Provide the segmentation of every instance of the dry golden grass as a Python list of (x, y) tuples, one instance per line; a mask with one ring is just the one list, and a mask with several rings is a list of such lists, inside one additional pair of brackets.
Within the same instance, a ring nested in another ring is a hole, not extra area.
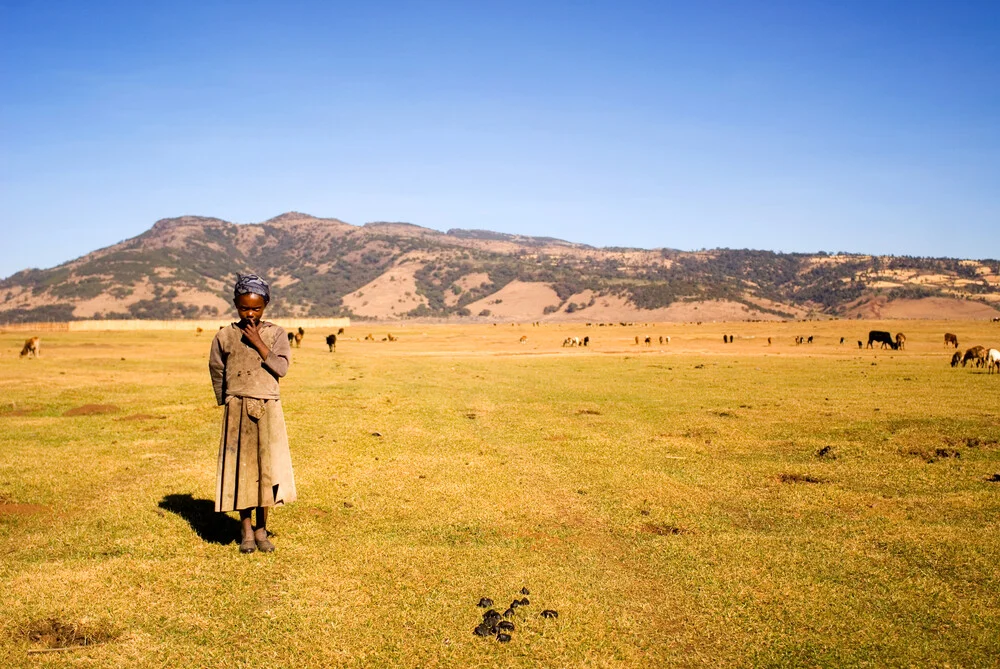
[[(97, 666), (760, 666), (991, 666), (1000, 652), (999, 484), (988, 479), (1000, 471), (1000, 375), (949, 366), (942, 333), (956, 332), (963, 347), (1000, 344), (1000, 328), (985, 322), (839, 322), (620, 326), (354, 326), (331, 355), (318, 332), (308, 332), (282, 388), (300, 500), (272, 514), (277, 553), (243, 556), (236, 551), (236, 520), (211, 512), (219, 421), (206, 372), (210, 333), (71, 333), (44, 335), (41, 360), (17, 359), (25, 334), (0, 334), (0, 583), (6, 596), (0, 623), (0, 662), (5, 666), (60, 666), (89, 660)], [(501, 609), (526, 585), (532, 604), (519, 610), (510, 644), (472, 636), (486, 595)], [(907, 333), (905, 351), (857, 350), (870, 327)], [(561, 348), (565, 336), (591, 336), (588, 348)], [(29, 655), (54, 644), (82, 647)], [(815, 344), (794, 345), (794, 336), (816, 336)], [(544, 607), (559, 611), (558, 620), (539, 617)]]

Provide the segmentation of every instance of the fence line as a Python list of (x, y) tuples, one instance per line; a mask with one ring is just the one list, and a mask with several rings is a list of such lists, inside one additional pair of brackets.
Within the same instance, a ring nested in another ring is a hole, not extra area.
[[(232, 322), (234, 318), (179, 320), (86, 320), (63, 322), (43, 322), (0, 325), (0, 331), (15, 332), (64, 332), (169, 330), (178, 331), (199, 329), (213, 331)], [(268, 320), (288, 330), (294, 330), (300, 327), (306, 330), (324, 328), (345, 328), (350, 326), (350, 318), (286, 318), (282, 317)]]

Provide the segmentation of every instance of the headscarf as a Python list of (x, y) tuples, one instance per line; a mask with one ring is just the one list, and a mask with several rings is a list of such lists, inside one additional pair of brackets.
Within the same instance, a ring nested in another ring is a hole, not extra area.
[(234, 288), (234, 299), (244, 294), (256, 294), (263, 297), (265, 304), (269, 303), (270, 297), (269, 286), (265, 281), (255, 274), (249, 274), (245, 275), (237, 274), (237, 279)]

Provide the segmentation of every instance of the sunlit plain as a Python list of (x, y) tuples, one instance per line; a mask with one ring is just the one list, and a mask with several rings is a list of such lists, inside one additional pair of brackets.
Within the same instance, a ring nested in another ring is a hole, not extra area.
[[(307, 331), (281, 389), (300, 499), (272, 514), (275, 554), (239, 555), (235, 520), (210, 513), (221, 412), (214, 404), (206, 364), (212, 332), (43, 333), (40, 359), (17, 357), (27, 333), (0, 333), (0, 582), (6, 595), (0, 623), (0, 661), (5, 666), (58, 666), (91, 658), (97, 666), (834, 666), (990, 666), (1000, 652), (1000, 481), (1000, 376), (972, 366), (951, 368), (943, 332), (958, 333), (961, 351), (976, 344), (1000, 348), (1000, 325), (982, 322), (826, 322), (582, 325), (351, 326), (331, 354), (320, 332)], [(504, 608), (523, 586), (532, 603), (517, 610), (510, 644), (472, 635), (487, 596)], [(90, 645), (47, 643), (37, 631), (54, 621), (88, 632)], [(907, 334), (903, 351), (857, 348), (870, 328)], [(566, 337), (587, 337), (588, 347), (562, 346)], [(542, 619), (541, 609), (557, 609), (558, 619)]]

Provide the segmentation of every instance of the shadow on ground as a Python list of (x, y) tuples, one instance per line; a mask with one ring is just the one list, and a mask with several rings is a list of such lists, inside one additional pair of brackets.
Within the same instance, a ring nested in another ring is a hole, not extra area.
[(157, 505), (162, 509), (178, 515), (188, 522), (192, 529), (206, 542), (224, 545), (236, 542), (240, 535), (240, 522), (226, 514), (215, 512), (213, 501), (204, 499), (196, 499), (190, 494), (171, 494), (165, 496)]

